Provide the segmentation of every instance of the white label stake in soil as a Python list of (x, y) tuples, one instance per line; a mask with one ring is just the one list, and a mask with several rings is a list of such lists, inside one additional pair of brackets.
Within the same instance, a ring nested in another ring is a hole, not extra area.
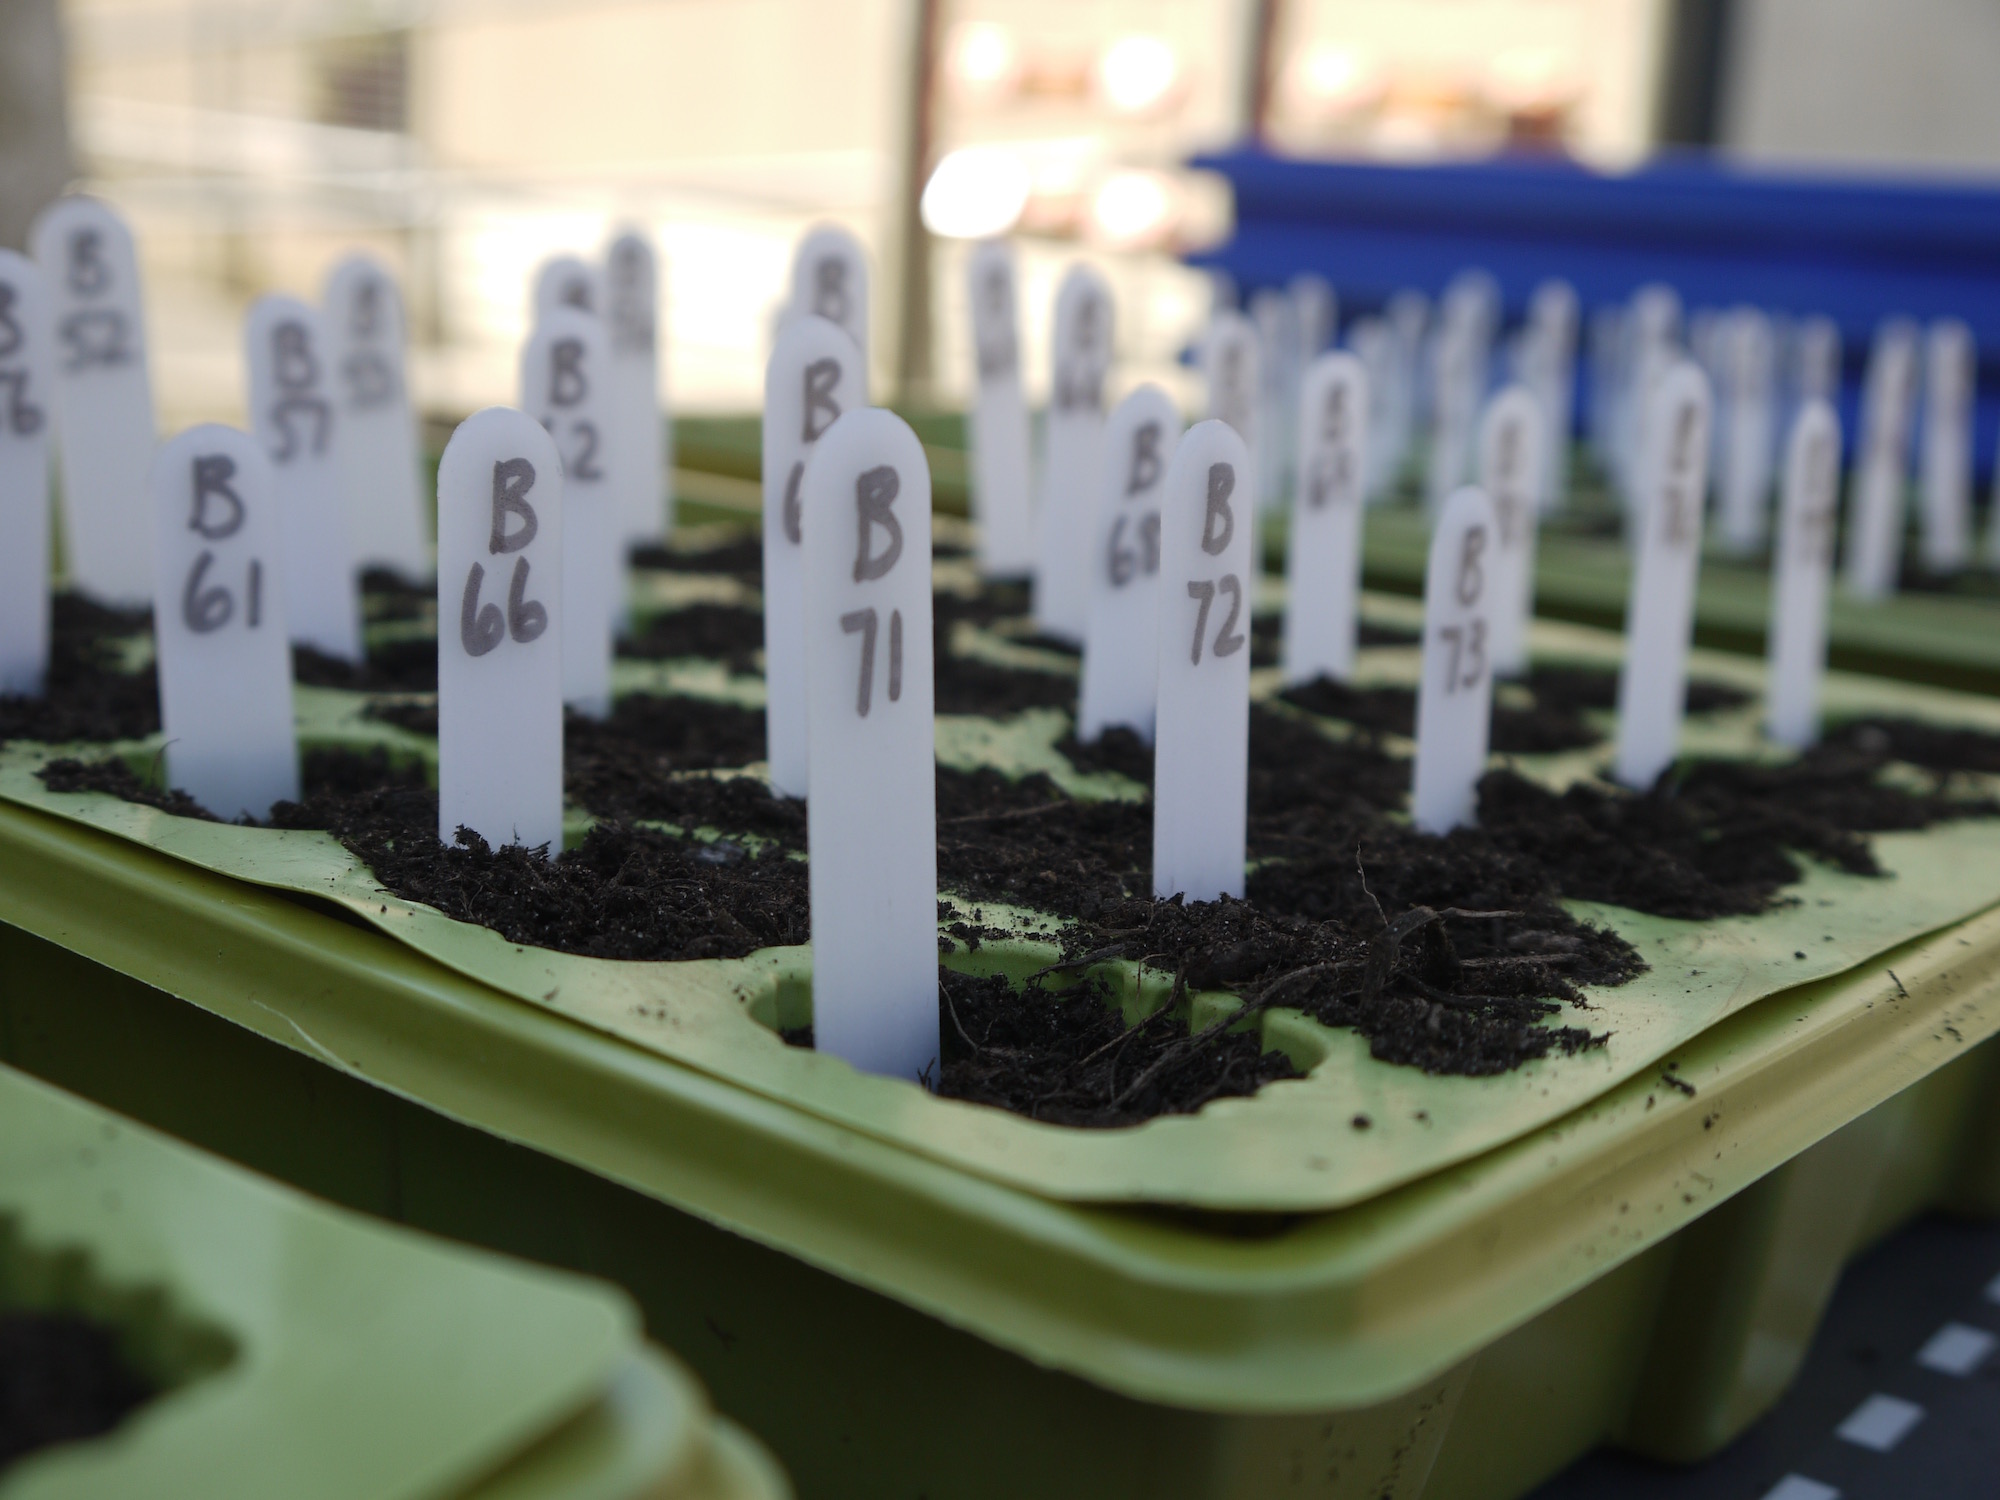
[(487, 408), (458, 425), (439, 467), (438, 728), (439, 838), (451, 845), (461, 825), (495, 846), (547, 847), (552, 858), (562, 848), (562, 558), (564, 538), (564, 473), (553, 439), (532, 417), (509, 408)]
[(542, 424), (554, 441), (563, 465), (562, 595), (564, 602), (561, 657), (564, 701), (583, 714), (602, 719), (610, 713), (613, 639), (621, 588), (622, 537), (615, 468), (616, 451), (608, 440), (612, 403), (603, 325), (599, 318), (564, 306), (546, 312), (523, 353), (521, 369), (522, 408)]
[(1660, 376), (1647, 395), (1650, 409), (1641, 418), (1644, 446), (1638, 460), (1634, 517), (1640, 529), (1627, 615), (1624, 658), (1619, 683), (1615, 776), (1633, 789), (1648, 790), (1676, 756), (1685, 699), (1685, 672), (1700, 551), (1709, 450), (1710, 394), (1706, 378), (1694, 363), (1681, 358)]
[(1169, 466), (1163, 497), (1155, 766), (1153, 884), (1159, 899), (1182, 894), (1191, 902), (1243, 896), (1245, 881), (1250, 595), (1256, 501), (1249, 449), (1233, 426), (1213, 418), (1198, 424), (1184, 436)]
[(160, 449), (151, 478), (156, 585), (155, 640), (168, 783), (227, 821), (245, 813), (262, 820), (277, 800), (297, 800), (299, 787), (284, 590), (278, 563), (282, 525), (273, 473), (257, 441), (232, 428), (207, 423), (182, 433)]
[(1052, 637), (1081, 645), (1087, 624), (1090, 593), (1090, 544), (1095, 514), (1104, 417), (1103, 392), (1112, 350), (1112, 301), (1108, 285), (1096, 270), (1079, 264), (1067, 273), (1056, 297), (1052, 350), (1053, 376), (1046, 430), (1038, 532), (1038, 553), (1033, 610), (1038, 628)]
[(779, 332), (767, 371), (762, 429), (763, 522), (762, 527), (767, 750), (772, 785), (784, 796), (805, 797), (808, 785), (807, 654), (802, 542), (804, 473), (816, 443), (844, 413), (866, 407), (868, 379), (860, 351), (838, 324), (808, 314), (787, 321)]
[(318, 312), (295, 297), (269, 294), (252, 305), (245, 323), (252, 427), (272, 465), (280, 508), (287, 617), (293, 640), (342, 660), (359, 662), (363, 656), (357, 570), (335, 447), (336, 422), (324, 324)]
[(789, 315), (816, 315), (839, 325), (859, 348), (865, 362), (869, 352), (869, 276), (866, 255), (859, 241), (845, 228), (825, 224), (811, 231), (801, 242), (795, 254)]
[(1969, 508), (1972, 454), (1972, 416), (1976, 370), (1974, 343), (1969, 327), (1957, 319), (1933, 322), (1925, 338), (1923, 408), (1920, 460), (1922, 511), (1922, 560), (1927, 571), (1939, 574), (1955, 573), (1966, 565), (1970, 530)]
[(1527, 386), (1515, 383), (1492, 397), (1482, 418), (1478, 440), (1478, 479), (1493, 509), (1495, 524), (1487, 614), (1492, 672), (1502, 676), (1519, 676), (1528, 666), (1528, 628), (1532, 616), (1538, 521), (1547, 427), (1536, 399)]
[(980, 244), (968, 260), (968, 288), (976, 365), (976, 391), (969, 424), (973, 485), (973, 513), (978, 525), (980, 570), (988, 577), (1024, 577), (1032, 574), (1035, 558), (1035, 534), (1030, 492), (1029, 422), (1022, 382), (1014, 255), (1004, 240)]
[(1153, 736), (1159, 619), (1160, 507), (1167, 467), (1182, 433), (1180, 417), (1171, 399), (1158, 386), (1146, 385), (1131, 393), (1112, 413), (1105, 428), (1091, 576), (1091, 602), (1081, 670), (1077, 733), (1080, 742), (1094, 742), (1106, 728), (1122, 724), (1150, 742)]
[(843, 415), (817, 443), (804, 478), (805, 589), (811, 747), (809, 821), (815, 1046), (867, 1071), (913, 1079), (936, 1068), (939, 1055), (937, 970), (930, 476), (921, 445), (903, 420), (882, 409), (862, 409)]
[(657, 261), (650, 241), (638, 231), (626, 231), (613, 240), (606, 259), (604, 318), (609, 347), (609, 440), (617, 456), (613, 469), (619, 492), (617, 505), (622, 542), (628, 545), (658, 540), (667, 530), (667, 426), (663, 416), (658, 355), (659, 291)]
[(1305, 372), (1300, 397), (1297, 481), (1293, 495), (1283, 636), (1284, 677), (1288, 684), (1303, 683), (1322, 676), (1345, 682), (1353, 671), (1361, 564), (1361, 523), (1368, 473), (1367, 436), (1370, 424), (1370, 384), (1361, 361), (1352, 353), (1337, 352), (1318, 355)]
[(1825, 664), (1826, 603), (1832, 554), (1840, 453), (1839, 419), (1827, 401), (1814, 397), (1801, 409), (1789, 437), (1782, 480), (1781, 518), (1770, 622), (1766, 729), (1772, 741), (1801, 751), (1818, 739), (1820, 686)]
[(405, 321), (399, 290), (386, 269), (369, 255), (346, 257), (327, 278), (324, 315), (336, 410), (333, 436), (344, 510), (354, 538), (357, 563), (385, 565), (412, 581), (427, 576), (430, 560), (425, 541), (428, 508), (422, 495), (416, 422), (407, 389)]
[(54, 305), (56, 348), (55, 401), (69, 578), (78, 589), (109, 602), (145, 603), (155, 581), (150, 549), (152, 531), (142, 518), (156, 439), (139, 280), (131, 233), (114, 209), (94, 198), (69, 195), (44, 208), (30, 232), (33, 255), (45, 274)]
[(1868, 367), (1863, 395), (1861, 446), (1851, 483), (1845, 574), (1848, 592), (1859, 600), (1879, 600), (1894, 593), (1900, 568), (1904, 523), (1906, 464), (1918, 369), (1918, 333), (1914, 324), (1901, 319), (1888, 322), (1878, 331)]
[(1432, 537), (1426, 573), (1423, 663), (1416, 719), (1417, 749), (1413, 770), (1412, 819), (1419, 831), (1440, 835), (1475, 821), (1477, 784), (1484, 771), (1489, 740), (1492, 679), (1491, 645), (1494, 559), (1497, 523), (1491, 502), (1478, 487), (1462, 487), (1447, 499)]
[(53, 317), (44, 275), (34, 262), (14, 251), (0, 249), (0, 533), (7, 541), (0, 549), (0, 694), (38, 695), (42, 691), (48, 661), (50, 622), (49, 559), (49, 436), (52, 415)]
[(601, 275), (597, 267), (576, 255), (560, 255), (546, 260), (538, 267), (534, 282), (530, 309), (533, 321), (538, 324), (553, 308), (566, 307), (588, 313), (597, 313), (603, 304)]

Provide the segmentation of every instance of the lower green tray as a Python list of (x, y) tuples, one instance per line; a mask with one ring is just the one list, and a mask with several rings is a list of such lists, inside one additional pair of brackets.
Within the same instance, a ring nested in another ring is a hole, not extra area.
[(2000, 1028), (2000, 914), (1991, 912), (1731, 1015), (1676, 1054), (1675, 1081), (1647, 1074), (1507, 1146), (1351, 1209), (1311, 1215), (1217, 1215), (1051, 1202), (840, 1130), (462, 978), (379, 932), (335, 921), (309, 901), (247, 886), (23, 808), (0, 808), (10, 927), (0, 928), (0, 1052), (10, 1061), (328, 1196), (433, 1230), (618, 1279), (639, 1298), (655, 1335), (687, 1355), (726, 1407), (749, 1418), (811, 1494), (1202, 1496), (1310, 1493), (1509, 1496), (1601, 1440), (1675, 1458), (1707, 1453), (1769, 1405), (1794, 1369), (1840, 1265), (1862, 1244), (1928, 1205), (2000, 1209), (1996, 1049), (1974, 1045)]
[(638, 1342), (631, 1306), (612, 1289), (420, 1238), (306, 1200), (8, 1068), (0, 1068), (0, 1307), (77, 1312), (113, 1329), (125, 1356), (160, 1391), (105, 1437), (37, 1450), (0, 1476), (6, 1500), (131, 1496), (354, 1498), (458, 1496), (483, 1500), (553, 1500), (557, 1497), (782, 1497), (784, 1480), (738, 1432), (716, 1433), (703, 1393), (686, 1373)]

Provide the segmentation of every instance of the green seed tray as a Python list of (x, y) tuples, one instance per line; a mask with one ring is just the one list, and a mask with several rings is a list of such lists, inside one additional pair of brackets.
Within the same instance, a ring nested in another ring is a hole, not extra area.
[[(1619, 930), (1652, 965), (1643, 976), (1555, 1019), (1611, 1034), (1607, 1045), (1573, 1057), (1552, 1056), (1493, 1077), (1434, 1077), (1374, 1060), (1364, 1039), (1279, 1009), (1261, 1023), (1266, 1046), (1284, 1048), (1307, 1077), (1125, 1131), (1077, 1131), (943, 1098), (782, 1043), (774, 1028), (803, 1022), (810, 1006), (810, 946), (765, 950), (746, 959), (655, 963), (602, 960), (527, 948), (381, 889), (371, 872), (327, 834), (243, 828), (185, 819), (101, 794), (51, 794), (34, 775), (50, 750), (19, 744), (0, 751), (0, 798), (102, 830), (216, 873), (330, 902), (475, 982), (603, 1031), (820, 1121), (1046, 1197), (1083, 1201), (1169, 1203), (1212, 1211), (1311, 1212), (1352, 1205), (1481, 1154), (1649, 1072), (1717, 1020), (1799, 983), (1846, 971), (1889, 947), (2000, 902), (2000, 839), (1989, 822), (1968, 822), (1872, 840), (1888, 881), (1811, 866), (1794, 904), (1757, 916), (1691, 923), (1578, 904), (1579, 913)], [(1116, 776), (1077, 777), (1054, 747), (1068, 719), (1045, 710), (1001, 722), (940, 716), (939, 756), (949, 763), (1049, 770), (1081, 793), (1139, 792)], [(431, 743), (362, 716), (356, 695), (300, 690), (300, 724), (309, 740), (430, 752)], [(1891, 691), (1848, 680), (1834, 684), (1833, 700), (2000, 726), (2000, 705), (1910, 687)], [(762, 684), (706, 663), (620, 663), (619, 684), (758, 699)], [(1030, 913), (1011, 914), (1028, 937), (951, 955), (948, 962), (977, 972), (1033, 973), (1059, 958)], [(1713, 753), (1756, 753), (1755, 707), (1701, 724), (1689, 745)], [(1125, 989), (1135, 1011), (1162, 1002), (1171, 976), (1120, 964), (1096, 971)], [(1593, 632), (1545, 626), (1536, 639), (1544, 655), (1602, 656), (1616, 644)], [(1589, 773), (1603, 754), (1598, 750), (1520, 761), (1552, 782)], [(1369, 674), (1387, 681), (1414, 677), (1415, 650), (1369, 652)], [(1741, 662), (1716, 656), (1698, 670), (1756, 684)], [(1234, 1002), (1222, 995), (1198, 997), (1197, 1015), (1213, 1016)], [(1276, 691), (1274, 672), (1257, 674), (1258, 694)]]
[(638, 1342), (632, 1306), (612, 1289), (410, 1235), (307, 1200), (8, 1068), (0, 1068), (0, 1306), (79, 1312), (114, 1329), (127, 1358), (161, 1391), (105, 1437), (39, 1450), (0, 1476), (0, 1494), (14, 1500), (104, 1496), (473, 1497), (480, 1499), (783, 1496), (786, 1487), (740, 1433), (716, 1434), (703, 1392), (683, 1370)]
[[(1602, 1439), (1681, 1458), (1708, 1451), (1756, 1415), (1785, 1383), (1844, 1257), (1924, 1205), (2000, 1208), (1990, 1037), (2000, 1024), (2000, 888), (1990, 824), (1875, 841), (1892, 881), (1808, 881), (1800, 905), (1740, 924), (1658, 924), (1604, 911), (1671, 983), (1607, 993), (1589, 1019), (1620, 1032), (1661, 1028), (1626, 1057), (1565, 1059), (1472, 1104), (1452, 1101), (1462, 1085), (1368, 1062), (1356, 1046), (1297, 1017), (1267, 1017), (1265, 1039), (1318, 1066), (1312, 1078), (1124, 1132), (1066, 1132), (944, 1100), (781, 1046), (768, 1028), (810, 1013), (807, 954), (769, 953), (731, 965), (605, 965), (524, 952), (369, 888), (329, 839), (193, 824), (99, 797), (53, 797), (32, 779), (33, 746), (0, 763), (0, 898), (8, 924), (0, 1022), (8, 1059), (343, 1200), (482, 1242), (614, 1274), (814, 1493), (1193, 1495), (1270, 1493), (1507, 1495)], [(942, 722), (940, 752), (965, 763), (1055, 767), (1054, 724), (1024, 714), (1010, 725)], [(1835, 711), (1910, 712), (1993, 725), (2000, 707), (1914, 686), (1833, 678)], [(708, 663), (628, 666), (623, 683), (755, 695)], [(315, 739), (382, 736), (337, 695), (300, 693), (303, 722)], [(1691, 750), (1752, 752), (1755, 709), (1690, 726)], [(1542, 655), (1611, 660), (1615, 638), (1553, 625), (1536, 632)], [(1026, 939), (958, 962), (1026, 966), (1048, 952)], [(1368, 652), (1369, 677), (1409, 681), (1413, 651)], [(1415, 1114), (1455, 1108), (1466, 1127), (1441, 1150)], [(1755, 683), (1754, 663), (1700, 656), (1698, 672)], [(1575, 754), (1527, 766), (1555, 782), (1595, 764)], [(1541, 1400), (1550, 1383), (1578, 1393), (1557, 1419)]]

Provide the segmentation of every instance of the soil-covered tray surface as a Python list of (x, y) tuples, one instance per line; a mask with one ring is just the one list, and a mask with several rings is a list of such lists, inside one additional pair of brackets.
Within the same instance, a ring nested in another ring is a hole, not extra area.
[[(948, 755), (941, 721), (938, 790), (941, 957), (939, 1095), (910, 1116), (906, 1092), (801, 1050), (784, 978), (809, 963), (804, 809), (737, 771), (762, 759), (762, 710), (745, 701), (628, 692), (607, 720), (568, 723), (567, 780), (578, 833), (558, 855), (436, 841), (436, 800), (410, 753), (309, 746), (302, 803), (280, 807), (269, 830), (213, 826), (153, 786), (143, 745), (57, 757), (24, 745), (0, 761), (0, 792), (97, 822), (231, 874), (326, 893), (469, 975), (852, 1125), (1051, 1194), (1300, 1208), (1350, 1201), (1508, 1138), (1659, 1060), (1712, 1021), (1775, 989), (1833, 972), (2000, 898), (1986, 776), (2000, 766), (2000, 721), (1945, 725), (1892, 710), (1845, 722), (1805, 758), (1692, 757), (1645, 795), (1612, 787), (1587, 772), (1616, 679), (1602, 664), (1543, 665), (1513, 692), (1513, 708), (1538, 727), (1566, 720), (1577, 734), (1542, 734), (1481, 784), (1479, 827), (1431, 840), (1402, 822), (1410, 770), (1389, 714), (1409, 693), (1393, 680), (1261, 694), (1251, 718), (1250, 884), (1245, 902), (1159, 903), (1150, 899), (1150, 751), (1127, 733), (1081, 747), (1066, 735), (1074, 668), (1031, 634), (1021, 590), (939, 588), (939, 710), (986, 726)], [(733, 679), (754, 671), (762, 621), (742, 605), (682, 606), (637, 622), (627, 659), (720, 661)], [(1690, 697), (1726, 737), (1751, 716), (1743, 686), (1719, 679)], [(1147, 1130), (1059, 1131), (1068, 1149), (1017, 1131), (1148, 1122)]]

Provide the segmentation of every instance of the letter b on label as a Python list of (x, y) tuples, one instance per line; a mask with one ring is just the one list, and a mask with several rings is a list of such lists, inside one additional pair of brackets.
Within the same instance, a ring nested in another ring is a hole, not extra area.
[[(853, 570), (854, 582), (877, 580), (888, 574), (900, 558), (903, 548), (902, 526), (890, 508), (900, 492), (900, 478), (893, 466), (883, 465), (864, 471), (856, 480), (857, 524), (857, 550)], [(886, 534), (886, 540), (880, 553), (872, 553), (873, 535), (878, 527)]]
[(1208, 472), (1205, 515), (1201, 543), (1204, 553), (1218, 557), (1227, 549), (1233, 537), (1234, 519), (1230, 503), (1236, 484), (1236, 476), (1233, 464), (1217, 463), (1211, 465)]

